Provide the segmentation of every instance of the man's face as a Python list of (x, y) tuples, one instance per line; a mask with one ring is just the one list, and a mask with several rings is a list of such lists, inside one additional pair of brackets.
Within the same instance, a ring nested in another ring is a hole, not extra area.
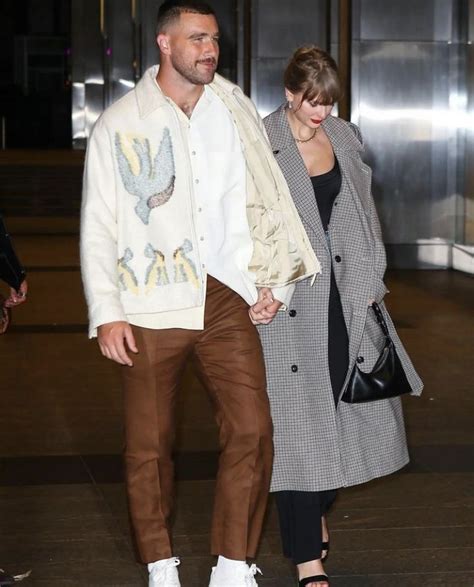
[(212, 82), (217, 67), (219, 54), (219, 30), (217, 22), (214, 16), (189, 13), (182, 13), (178, 21), (172, 25), (165, 35), (169, 49), (168, 53), (172, 67), (185, 79), (192, 84), (200, 85)]

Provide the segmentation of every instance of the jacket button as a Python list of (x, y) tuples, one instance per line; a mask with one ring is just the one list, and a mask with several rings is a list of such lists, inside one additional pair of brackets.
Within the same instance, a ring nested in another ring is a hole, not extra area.
[(296, 365), (292, 365), (291, 367), (291, 371), (294, 373), (296, 373), (298, 370), (298, 366)]
[(291, 317), (295, 317), (297, 315), (297, 311), (293, 309), (289, 311), (289, 316)]
[(340, 259), (342, 258), (338, 255), (335, 256), (335, 261), (338, 263), (340, 263), (342, 259)]
[(357, 363), (361, 364), (364, 363), (364, 358), (363, 356), (359, 356), (358, 358), (357, 356)]

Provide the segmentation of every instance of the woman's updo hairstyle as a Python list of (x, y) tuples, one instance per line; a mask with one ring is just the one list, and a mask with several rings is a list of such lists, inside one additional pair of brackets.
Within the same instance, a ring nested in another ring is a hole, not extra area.
[(341, 95), (341, 86), (338, 74), (338, 70), (336, 62), (329, 54), (318, 47), (313, 45), (298, 48), (293, 54), (284, 74), (284, 81), (285, 87), (294, 94), (302, 92), (302, 100), (312, 101), (316, 100), (319, 104), (326, 105), (332, 105), (338, 101)]

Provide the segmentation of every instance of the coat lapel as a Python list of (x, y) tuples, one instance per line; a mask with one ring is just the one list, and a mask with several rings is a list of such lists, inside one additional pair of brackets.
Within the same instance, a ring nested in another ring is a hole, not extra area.
[(370, 169), (362, 161), (358, 155), (363, 149), (363, 147), (352, 131), (347, 127), (347, 123), (341, 125), (341, 121), (337, 118), (330, 116), (323, 122), (323, 127), (330, 141), (341, 168), (342, 179), (341, 194), (348, 195), (352, 197), (355, 202), (358, 209), (363, 211), (368, 217), (370, 214)]
[[(290, 129), (286, 114), (285, 105), (279, 108), (272, 121), (271, 136), (273, 152), (283, 170), (299, 213), (316, 236), (326, 247), (327, 243), (315, 197), (313, 186), (304, 163)], [(330, 116), (323, 122), (323, 127), (328, 137), (340, 166), (342, 177), (340, 196), (353, 199), (358, 210), (362, 217), (370, 215), (370, 170), (360, 159), (359, 154), (363, 147), (355, 133), (347, 126), (347, 122), (341, 120), (336, 117)]]
[(277, 113), (277, 117), (272, 140), (273, 152), (278, 162), (284, 170), (295, 204), (301, 216), (325, 246), (327, 246), (327, 243), (318, 208), (312, 183), (303, 160), (300, 154), (290, 129), (286, 114), (285, 107), (281, 106)]

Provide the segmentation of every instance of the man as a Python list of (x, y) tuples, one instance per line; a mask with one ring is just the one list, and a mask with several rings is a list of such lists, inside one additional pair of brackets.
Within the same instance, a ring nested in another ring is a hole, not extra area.
[(85, 174), (81, 243), (83, 275), (90, 316), (91, 336), (97, 335), (102, 354), (122, 365), (125, 399), (126, 481), (132, 525), (141, 561), (148, 564), (151, 586), (180, 586), (169, 526), (173, 492), (173, 449), (175, 396), (185, 361), (193, 354), (216, 411), (221, 448), (211, 535), (212, 551), (219, 559), (210, 576), (211, 587), (242, 587), (255, 584), (256, 567), (245, 562), (255, 555), (265, 510), (272, 463), (272, 432), (260, 342), (253, 322), (267, 322), (291, 296), (293, 282), (317, 273), (319, 268), (252, 104), (235, 85), (215, 74), (219, 53), (219, 30), (214, 13), (206, 3), (182, 0), (165, 2), (158, 13), (157, 36), (161, 66), (149, 68), (134, 90), (108, 109), (97, 122), (89, 142)]

